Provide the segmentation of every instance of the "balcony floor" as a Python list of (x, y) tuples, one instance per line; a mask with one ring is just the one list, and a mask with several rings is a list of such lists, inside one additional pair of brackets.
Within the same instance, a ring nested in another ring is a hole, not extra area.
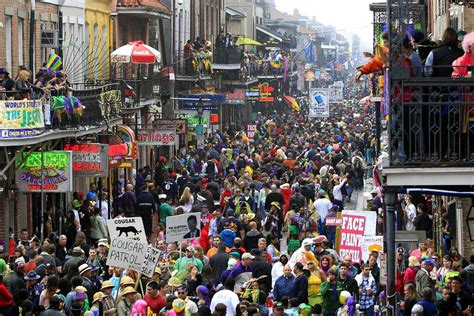
[(443, 186), (447, 187), (456, 186), (470, 186), (474, 185), (474, 167), (433, 167), (425, 168), (415, 167), (411, 168), (399, 167), (384, 167), (383, 173), (386, 177), (386, 182), (388, 186), (419, 187)]

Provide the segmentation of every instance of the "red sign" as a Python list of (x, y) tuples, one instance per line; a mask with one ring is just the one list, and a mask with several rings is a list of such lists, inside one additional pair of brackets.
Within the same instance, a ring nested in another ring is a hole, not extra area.
[(110, 150), (108, 150), (108, 145), (104, 144), (94, 143), (73, 144), (67, 143), (64, 148), (72, 151), (72, 167), (75, 176), (108, 176), (108, 158)]
[(325, 225), (328, 226), (339, 226), (341, 225), (343, 221), (342, 218), (332, 217), (326, 217), (325, 220)]
[(85, 153), (98, 153), (100, 152), (100, 148), (99, 144), (71, 144), (67, 143), (69, 144), (65, 144), (64, 150), (69, 150), (74, 152)]
[(217, 114), (211, 114), (210, 117), (210, 123), (213, 124), (218, 124), (219, 122), (219, 115)]
[(128, 148), (127, 144), (118, 144), (114, 145), (109, 145), (109, 157), (121, 156), (125, 156), (128, 152)]
[(339, 250), (339, 255), (342, 257), (349, 254), (352, 258), (353, 262), (360, 263), (361, 256), (360, 241), (364, 235), (366, 223), (366, 217), (364, 216), (351, 215), (343, 214), (342, 222), (340, 243)]
[(269, 82), (266, 82), (259, 85), (260, 98), (259, 99), (260, 102), (273, 102), (275, 99), (273, 95), (274, 91), (275, 93), (275, 88), (267, 83)]

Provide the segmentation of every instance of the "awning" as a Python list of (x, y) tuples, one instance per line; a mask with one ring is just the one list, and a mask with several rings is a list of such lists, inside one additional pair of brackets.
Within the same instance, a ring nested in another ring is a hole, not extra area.
[(212, 70), (239, 70), (241, 68), (241, 64), (213, 64), (212, 68), (214, 69)]
[(284, 41), (283, 40), (282, 37), (278, 34), (274, 32), (267, 28), (260, 26), (256, 26), (257, 31), (259, 31), (275, 39), (280, 42)]
[(230, 15), (233, 18), (245, 18), (246, 16), (246, 15), (232, 8), (228, 7), (226, 7), (225, 10), (226, 14)]
[(413, 193), (418, 193), (432, 195), (455, 196), (453, 197), (474, 197), (474, 192), (463, 192), (447, 190), (434, 189), (426, 188), (409, 188), (405, 190), (408, 194)]

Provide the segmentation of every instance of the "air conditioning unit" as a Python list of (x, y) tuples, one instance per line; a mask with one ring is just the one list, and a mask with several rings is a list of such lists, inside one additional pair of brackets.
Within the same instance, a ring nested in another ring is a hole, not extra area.
[(58, 48), (59, 44), (59, 31), (57, 30), (42, 30), (41, 33), (41, 47), (46, 48)]

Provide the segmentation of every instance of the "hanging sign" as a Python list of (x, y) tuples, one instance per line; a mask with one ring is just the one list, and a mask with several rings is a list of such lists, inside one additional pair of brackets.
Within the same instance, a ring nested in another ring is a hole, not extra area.
[(95, 143), (75, 144), (71, 144), (67, 143), (64, 148), (64, 150), (72, 150), (72, 166), (75, 176), (83, 177), (94, 176), (99, 176), (104, 177), (108, 176), (108, 169), (109, 165), (108, 156), (108, 145)]
[(45, 129), (43, 109), (41, 101), (33, 100), (14, 100), (10, 101), (0, 101), (0, 139), (12, 139), (30, 137), (42, 134)]
[(143, 146), (149, 145), (156, 146), (162, 146), (164, 145), (169, 146), (176, 145), (176, 141), (177, 137), (175, 130), (158, 130), (146, 129), (142, 129), (138, 131), (137, 137), (138, 145)]
[(329, 94), (328, 89), (321, 89), (309, 89), (309, 117), (314, 118), (329, 117), (330, 114), (329, 109)]
[[(20, 154), (16, 161), (16, 184), (19, 190), (23, 192), (41, 192), (42, 190), (46, 192), (72, 192), (72, 152), (68, 151), (53, 151), (49, 152), (44, 152), (43, 155), (39, 152), (25, 153)], [(43, 169), (43, 176), (40, 174)]]

